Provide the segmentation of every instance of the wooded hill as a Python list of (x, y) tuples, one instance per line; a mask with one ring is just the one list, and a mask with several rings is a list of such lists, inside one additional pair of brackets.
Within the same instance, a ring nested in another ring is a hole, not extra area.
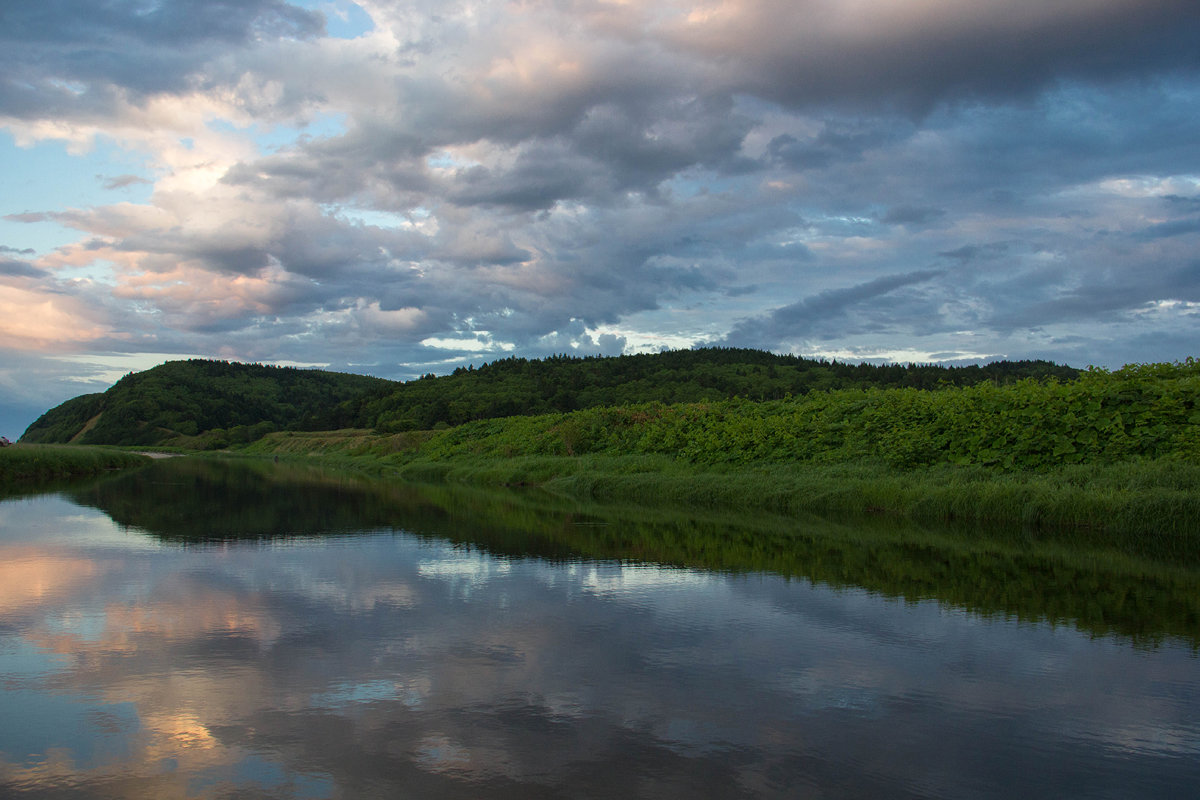
[(968, 386), (986, 382), (1004, 386), (1025, 378), (1075, 379), (1078, 370), (1044, 361), (995, 362), (984, 366), (885, 365), (847, 364), (746, 349), (712, 348), (614, 357), (557, 356), (542, 360), (508, 358), (440, 377), (430, 375), (403, 383), (351, 374), (206, 360), (173, 361), (140, 373), (128, 374), (106, 392), (79, 396), (47, 412), (25, 431), (22, 442), (104, 444), (131, 446), (171, 445), (203, 449), (253, 441), (278, 429), (304, 431), (361, 428), (390, 432), (441, 428), (475, 420), (654, 402), (681, 403), (733, 399), (774, 400), (834, 389)]
[(385, 432), (432, 429), (441, 425), (453, 426), (474, 420), (630, 405), (647, 402), (688, 403), (743, 398), (756, 401), (777, 399), (833, 389), (963, 386), (984, 382), (1007, 384), (1028, 377), (1075, 378), (1078, 370), (1044, 361), (996, 362), (985, 366), (877, 365), (833, 362), (738, 348), (709, 348), (611, 357), (556, 356), (541, 360), (508, 357), (477, 368), (459, 368), (447, 377), (427, 376), (352, 400), (333, 410), (324, 428), (372, 428)]
[(187, 446), (199, 436), (208, 444), (252, 441), (274, 430), (319, 430), (318, 420), (339, 404), (395, 383), (360, 375), (208, 360), (187, 360), (167, 363), (143, 372), (128, 374), (103, 393), (81, 395), (45, 413), (26, 430), (20, 441), (27, 443), (65, 443), (146, 446), (170, 443)]

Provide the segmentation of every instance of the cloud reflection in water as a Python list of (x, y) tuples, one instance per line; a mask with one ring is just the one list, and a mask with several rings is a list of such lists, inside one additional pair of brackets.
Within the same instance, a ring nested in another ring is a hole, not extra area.
[[(1200, 779), (1200, 667), (1188, 648), (1167, 646), (1149, 652), (1061, 627), (984, 618), (930, 601), (909, 603), (765, 575), (728, 575), (640, 564), (495, 556), (468, 546), (385, 529), (354, 535), (193, 546), (155, 544), (61, 498), (0, 504), (0, 687), (0, 794), (121, 798), (459, 796), (518, 797), (789, 797), (819, 792), (829, 796), (1081, 796), (1120, 787), (1167, 791)], [(42, 535), (52, 520), (60, 535)]]

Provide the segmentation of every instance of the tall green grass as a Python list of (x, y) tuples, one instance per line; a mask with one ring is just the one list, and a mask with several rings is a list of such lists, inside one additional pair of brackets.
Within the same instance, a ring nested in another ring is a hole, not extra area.
[(52, 481), (96, 475), (109, 471), (142, 465), (150, 461), (148, 457), (136, 453), (95, 447), (60, 445), (38, 445), (18, 444), (0, 449), (0, 494), (10, 494), (37, 487)]
[[(419, 448), (389, 452), (390, 444), (362, 432), (311, 450), (296, 446), (295, 436), (276, 452), (288, 459), (310, 459), (314, 451), (322, 461), (335, 461), (410, 482), (464, 484), (482, 486), (538, 486), (563, 497), (604, 502), (631, 502), (700, 508), (833, 515), (890, 515), (919, 521), (995, 527), (1015, 526), (1030, 530), (1073, 530), (1085, 538), (1091, 530), (1175, 542), (1187, 552), (1200, 553), (1200, 465), (1173, 459), (1127, 461), (1113, 464), (1065, 465), (1059, 468), (1016, 472), (978, 466), (940, 465), (902, 471), (877, 460), (827, 464), (819, 463), (697, 464), (661, 455), (512, 456), (458, 455), (446, 458), (427, 458)], [(271, 440), (262, 441), (256, 451), (269, 454)]]
[(1170, 461), (1074, 466), (1051, 472), (1005, 473), (979, 468), (946, 466), (901, 472), (879, 463), (698, 467), (659, 457), (621, 457), (587, 456), (577, 458), (555, 457), (487, 458), (413, 461), (395, 466), (398, 476), (415, 481), (444, 481), (488, 485), (538, 485), (559, 495), (582, 499), (670, 504), (691, 507), (831, 515), (894, 515), (918, 521), (994, 527), (1015, 525), (1032, 530), (1075, 529), (1083, 537), (1091, 530), (1176, 541), (1190, 552), (1200, 552), (1200, 466)]

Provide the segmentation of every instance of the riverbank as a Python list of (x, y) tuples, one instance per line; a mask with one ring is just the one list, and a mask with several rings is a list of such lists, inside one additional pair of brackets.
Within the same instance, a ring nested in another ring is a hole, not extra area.
[(509, 465), (487, 462), (446, 467), (429, 463), (410, 463), (400, 473), (428, 480), (442, 473), (446, 479), (488, 483), (536, 483), (558, 494), (607, 501), (667, 502), (692, 507), (759, 510), (781, 513), (890, 515), (921, 522), (958, 523), (1048, 529), (1144, 534), (1194, 541), (1200, 536), (1200, 469), (1175, 462), (1141, 463), (1078, 467), (1035, 473), (999, 473), (981, 468), (947, 466), (903, 471), (872, 463), (828, 465), (769, 465), (700, 469), (676, 464), (602, 458), (571, 464), (554, 459)]
[(903, 470), (869, 458), (831, 464), (805, 462), (777, 463), (700, 464), (662, 455), (499, 456), (456, 453), (446, 457), (430, 455), (439, 451), (436, 433), (383, 435), (364, 431), (275, 434), (240, 452), (290, 459), (320, 459), (415, 482), (440, 482), (487, 486), (537, 486), (564, 497), (605, 502), (616, 501), (790, 514), (889, 515), (914, 521), (1077, 531), (1083, 537), (1090, 531), (1170, 539), (1191, 553), (1200, 541), (1200, 465), (1178, 459), (1145, 459), (1106, 464), (1076, 464), (1037, 470), (1005, 470), (975, 465), (943, 464)]
[(1184, 363), (1131, 365), (1115, 372), (1091, 370), (1070, 381), (1024, 379), (1010, 384), (985, 383), (928, 390), (905, 388), (816, 390), (800, 397), (761, 401), (743, 398), (674, 404), (655, 402), (542, 414), (476, 419), (453, 427), (440, 422), (430, 430), (397, 430), (390, 423), (374, 430), (277, 431), (249, 443), (250, 430), (208, 431), (155, 445), (182, 453), (214, 449), (275, 458), (325, 459), (407, 480), (498, 486), (538, 485), (563, 497), (782, 513), (889, 515), (919, 521), (1165, 537), (1194, 552), (1200, 532), (1200, 363), (1188, 358)]
[(15, 494), (38, 490), (59, 481), (93, 476), (116, 470), (145, 465), (150, 459), (142, 454), (107, 448), (69, 445), (39, 445), (17, 444), (0, 449), (0, 496)]

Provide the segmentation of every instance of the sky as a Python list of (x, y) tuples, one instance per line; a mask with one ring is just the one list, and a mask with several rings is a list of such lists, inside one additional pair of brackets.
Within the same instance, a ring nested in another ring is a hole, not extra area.
[(0, 433), (14, 438), (43, 411), (81, 393), (101, 391), (124, 374), (177, 358), (201, 357), (324, 368), (402, 379), (510, 356), (620, 354), (702, 346), (742, 346), (837, 360), (960, 363), (1040, 357), (1081, 367), (1182, 359), (1200, 352), (1200, 9), (1195, 0), (542, 0), (479, 3), (472, 0), (0, 0)]

